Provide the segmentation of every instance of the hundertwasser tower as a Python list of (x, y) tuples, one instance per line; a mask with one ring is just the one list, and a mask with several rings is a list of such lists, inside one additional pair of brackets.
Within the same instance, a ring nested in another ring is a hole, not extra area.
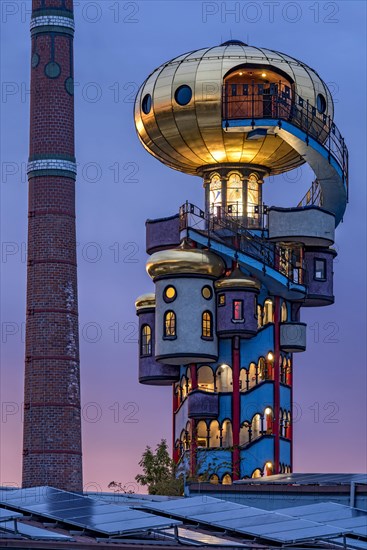
[[(172, 386), (173, 398), (173, 452), (176, 462), (186, 463), (193, 474), (207, 475), (212, 482), (229, 483), (233, 480), (292, 471), (292, 377), (295, 354), (306, 350), (306, 326), (301, 319), (301, 308), (330, 305), (334, 302), (333, 288), (334, 232), (343, 216), (347, 202), (348, 154), (344, 141), (334, 122), (333, 101), (327, 86), (313, 69), (288, 55), (232, 40), (218, 46), (190, 52), (165, 63), (151, 73), (141, 87), (135, 102), (135, 122), (138, 135), (146, 150), (171, 168), (202, 177), (205, 195), (203, 208), (186, 202), (172, 216), (146, 221), (148, 262), (147, 270), (155, 286), (155, 292), (141, 296), (136, 302), (140, 333), (139, 354), (139, 379), (141, 383)], [(302, 200), (292, 208), (264, 205), (263, 192), (267, 176), (281, 174), (306, 163), (314, 170), (315, 180)]]
[(23, 487), (47, 485), (73, 491), (82, 491), (82, 472), (78, 317), (75, 217), (75, 188), (76, 168), (74, 148), (73, 49), (74, 24), (72, 0), (32, 0), (31, 35), (31, 82), (30, 147), (28, 168), (29, 198), (27, 289), (24, 419)]

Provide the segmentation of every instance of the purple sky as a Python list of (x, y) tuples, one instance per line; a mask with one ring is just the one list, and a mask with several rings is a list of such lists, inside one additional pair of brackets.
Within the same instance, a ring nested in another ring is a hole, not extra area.
[[(328, 84), (334, 96), (337, 124), (345, 137), (350, 153), (350, 203), (343, 223), (338, 227), (336, 241), (339, 255), (335, 263), (335, 305), (324, 308), (302, 309), (302, 320), (308, 323), (308, 351), (294, 356), (294, 393), (296, 422), (294, 426), (294, 471), (299, 472), (360, 472), (366, 470), (366, 441), (365, 268), (366, 254), (365, 139), (366, 47), (365, 40), (366, 6), (365, 2), (271, 2), (244, 2), (148, 1), (137, 2), (75, 0), (76, 156), (80, 164), (77, 185), (77, 230), (79, 245), (79, 298), (85, 487), (105, 489), (111, 479), (134, 484), (140, 457), (146, 445), (155, 445), (163, 436), (171, 443), (171, 389), (138, 385), (137, 371), (136, 319), (133, 300), (140, 294), (153, 289), (145, 270), (145, 219), (174, 214), (185, 200), (204, 205), (201, 179), (170, 170), (145, 152), (135, 134), (132, 112), (133, 99), (140, 83), (160, 64), (184, 52), (220, 43), (233, 37), (253, 45), (282, 51), (311, 65)], [(27, 225), (27, 189), (25, 170), (28, 153), (30, 39), (29, 35), (29, 2), (1, 0), (2, 157), (1, 199), (2, 283), (1, 435), (0, 484), (19, 483), (21, 478), (23, 373), (26, 266), (25, 249)], [(305, 166), (298, 171), (274, 178), (264, 185), (265, 203), (288, 207), (297, 203), (312, 182), (312, 172)]]

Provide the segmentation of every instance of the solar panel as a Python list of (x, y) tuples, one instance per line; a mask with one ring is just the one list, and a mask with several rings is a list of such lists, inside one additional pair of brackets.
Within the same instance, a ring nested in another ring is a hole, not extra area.
[(359, 509), (332, 502), (313, 504), (289, 508), (278, 509), (277, 512), (285, 513), (293, 517), (301, 518), (327, 524), (339, 528), (347, 529), (352, 533), (359, 536), (367, 537), (367, 512)]
[(72, 540), (72, 537), (30, 525), (19, 522), (17, 524), (17, 532), (14, 528), (14, 524), (9, 522), (10, 523), (1, 524), (1, 528), (5, 528), (7, 531), (13, 535), (17, 534), (17, 533), (31, 539), (38, 540), (67, 541)]
[(184, 518), (202, 525), (208, 525), (241, 534), (277, 542), (290, 543), (325, 538), (335, 537), (345, 533), (348, 529), (331, 526), (304, 519), (300, 519), (283, 513), (273, 512), (225, 501), (204, 495), (160, 503), (146, 503), (144, 508), (178, 518)]
[(343, 538), (339, 538), (333, 539), (333, 543), (337, 543), (341, 545), (344, 550), (346, 544), (346, 548), (350, 549), (363, 550), (367, 550), (367, 542), (347, 537), (345, 538), (345, 542), (344, 544), (344, 539)]
[(0, 522), (2, 522), (8, 520), (16, 519), (22, 517), (22, 514), (4, 509), (5, 508), (0, 508)]
[(38, 488), (7, 490), (0, 490), (0, 504), (8, 506), (34, 515), (75, 526), (84, 529), (97, 532), (105, 535), (128, 534), (154, 529), (168, 528), (182, 523), (176, 520), (155, 516), (149, 513), (136, 510), (130, 507), (113, 505), (106, 502), (53, 488), (45, 487)]

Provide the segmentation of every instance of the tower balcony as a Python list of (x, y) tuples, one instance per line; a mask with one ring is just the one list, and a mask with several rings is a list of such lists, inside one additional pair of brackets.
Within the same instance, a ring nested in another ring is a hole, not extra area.
[(305, 323), (295, 322), (285, 322), (280, 324), (280, 346), (283, 351), (288, 353), (301, 352), (306, 351), (306, 330), (307, 326)]
[(139, 382), (142, 384), (160, 386), (168, 386), (179, 380), (180, 371), (178, 366), (167, 365), (156, 362), (153, 357), (148, 357), (146, 358), (140, 358), (139, 365)]
[(179, 215), (177, 214), (173, 216), (146, 221), (146, 251), (149, 255), (155, 252), (169, 248), (174, 248), (180, 244)]
[(210, 392), (199, 390), (194, 390), (188, 394), (188, 417), (196, 419), (206, 419), (217, 418), (219, 413), (219, 397), (218, 393)]
[(297, 207), (293, 208), (285, 208), (271, 207), (268, 212), (268, 222), (269, 240), (276, 242), (293, 242), (302, 243), (307, 246), (315, 246), (326, 247), (334, 244), (335, 224), (335, 216), (319, 207), (315, 206), (307, 206), (302, 208)]

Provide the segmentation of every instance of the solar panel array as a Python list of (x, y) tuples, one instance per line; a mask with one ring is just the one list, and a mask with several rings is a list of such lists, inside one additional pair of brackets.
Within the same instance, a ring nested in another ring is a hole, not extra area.
[(249, 484), (291, 484), (310, 485), (349, 484), (352, 482), (367, 484), (367, 474), (340, 474), (336, 473), (331, 474), (319, 473), (310, 474), (294, 473), (287, 474), (277, 474), (270, 476), (240, 480), (233, 483), (235, 488), (236, 485)]
[(0, 504), (34, 515), (75, 526), (82, 529), (100, 533), (104, 535), (131, 534), (137, 533), (151, 529), (161, 529), (181, 524), (181, 522), (157, 516), (128, 507), (115, 505), (80, 495), (48, 487), (37, 487), (37, 488), (6, 490), (0, 490)]
[(336, 537), (348, 532), (347, 528), (337, 527), (291, 516), (284, 513), (273, 512), (234, 503), (203, 495), (161, 503), (151, 503), (144, 505), (145, 509), (163, 513), (172, 517), (189, 520), (199, 524), (223, 529), (238, 534), (284, 543), (289, 543), (326, 538)]
[(345, 528), (355, 535), (367, 538), (367, 512), (358, 509), (332, 502), (313, 504), (289, 508), (278, 509), (277, 512), (287, 514), (293, 517), (302, 518), (313, 521), (321, 522), (340, 528)]

